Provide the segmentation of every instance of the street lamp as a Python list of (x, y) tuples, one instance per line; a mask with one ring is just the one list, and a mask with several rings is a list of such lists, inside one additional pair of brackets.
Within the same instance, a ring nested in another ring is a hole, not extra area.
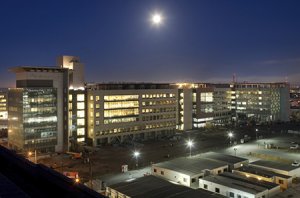
[(189, 146), (190, 152), (190, 158), (191, 156), (191, 150), (194, 144), (192, 140), (188, 140), (187, 143), (188, 148)]
[(133, 153), (133, 154), (136, 159), (136, 166), (138, 169), (138, 157), (140, 156), (140, 152), (136, 151)]
[(228, 136), (230, 139), (230, 146), (231, 144), (232, 140), (231, 142), (233, 135), (233, 134), (234, 133), (230, 132), (229, 131)]
[(258, 139), (257, 135), (258, 131), (257, 127), (255, 130), (256, 134), (256, 141)]
[[(37, 153), (35, 148), (34, 155), (34, 162), (36, 165), (37, 161)], [(28, 153), (29, 158), (30, 157), (34, 154), (30, 151)]]
[(236, 155), (237, 148), (234, 148), (235, 153), (235, 157)]

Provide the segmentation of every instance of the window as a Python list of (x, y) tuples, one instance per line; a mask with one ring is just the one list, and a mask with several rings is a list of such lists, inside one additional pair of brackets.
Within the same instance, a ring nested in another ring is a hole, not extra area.
[(84, 94), (77, 94), (77, 101), (84, 101), (85, 97)]
[(279, 179), (279, 184), (283, 184), (285, 182), (283, 180)]
[(157, 171), (155, 168), (154, 170), (155, 174)]
[(77, 136), (85, 135), (85, 129), (83, 128), (78, 128), (77, 131)]
[(185, 178), (183, 178), (183, 182), (186, 182), (188, 180)]
[(223, 172), (220, 170), (218, 170), (218, 174), (221, 174)]
[(98, 96), (96, 96), (96, 101), (99, 101), (100, 99), (100, 97)]
[(242, 198), (242, 196), (241, 195), (237, 195), (237, 198)]
[(262, 195), (262, 198), (265, 198), (265, 195)]
[(194, 178), (192, 178), (192, 183), (196, 182), (196, 179)]
[(220, 189), (219, 188), (215, 188), (215, 192), (218, 193), (220, 193)]
[(234, 193), (233, 192), (229, 192), (229, 196), (232, 197), (234, 197)]
[(164, 171), (161, 171), (161, 175), (164, 175)]
[(208, 189), (208, 188), (207, 184), (204, 184), (204, 189)]

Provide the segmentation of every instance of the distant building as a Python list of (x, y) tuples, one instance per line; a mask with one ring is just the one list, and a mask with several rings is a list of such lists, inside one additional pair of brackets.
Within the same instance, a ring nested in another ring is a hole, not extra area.
[(43, 152), (62, 152), (67, 151), (72, 144), (76, 146), (77, 142), (85, 142), (86, 114), (86, 96), (84, 86), (84, 65), (80, 62), (78, 57), (68, 56), (62, 56), (58, 58), (57, 66), (53, 67), (44, 67), (22, 66), (11, 69), (16, 75), (16, 88), (9, 89), (9, 106), (8, 115), (9, 119), (8, 123), (9, 133), (8, 138), (10, 146), (25, 151), (34, 149)]
[(199, 157), (195, 156), (196, 157), (183, 157), (168, 161), (155, 164), (152, 165), (151, 169), (152, 175), (186, 186), (194, 188), (199, 188), (199, 179), (207, 175), (212, 174), (216, 175), (225, 172), (223, 171), (228, 171), (228, 167), (227, 163), (221, 162), (214, 160)]
[(262, 169), (271, 171), (276, 173), (285, 175), (290, 176), (293, 178), (300, 177), (300, 167), (298, 166), (293, 166), (290, 164), (283, 163), (271, 161), (262, 160), (258, 160), (251, 163), (249, 164), (253, 167), (257, 167), (262, 168)]
[(225, 173), (220, 175), (210, 175), (199, 179), (199, 187), (202, 189), (222, 195), (227, 197), (238, 198), (268, 198), (273, 196), (280, 192), (280, 188), (279, 185), (273, 183), (261, 181), (250, 180), (246, 178), (235, 175), (231, 173)]
[(88, 136), (94, 146), (109, 143), (117, 143), (135, 140), (150, 139), (154, 139), (165, 136), (174, 134), (176, 128), (177, 118), (177, 90), (168, 84), (126, 83), (118, 84), (117, 82), (112, 84), (87, 84), (87, 102), (88, 122), (87, 126), (88, 132)]
[(237, 83), (221, 84), (199, 83), (184, 83), (182, 84), (176, 84), (178, 87), (178, 124), (177, 128), (180, 130), (186, 130), (194, 128), (199, 128), (211, 125), (226, 125), (234, 123), (238, 124), (259, 123), (277, 121), (289, 121), (290, 114), (289, 93), (289, 83)]
[(202, 158), (206, 158), (222, 162), (227, 163), (227, 164), (229, 167), (229, 171), (236, 169), (240, 167), (243, 167), (249, 163), (249, 161), (248, 159), (235, 156), (225, 154), (221, 153), (209, 152), (205, 152), (207, 153), (202, 153), (201, 156)]
[(8, 90), (7, 88), (4, 88), (0, 89), (0, 138), (5, 138), (7, 137), (8, 125)]
[(210, 198), (221, 198), (225, 196), (219, 195), (199, 189), (195, 190), (190, 188), (174, 184), (159, 178), (152, 176), (146, 176), (136, 179), (132, 179), (132, 180), (116, 184), (106, 187), (106, 195), (110, 198), (169, 198), (181, 198), (185, 197), (192, 198), (197, 198), (201, 197)]
[(244, 166), (232, 171), (234, 172), (233, 173), (239, 174), (245, 176), (245, 177), (249, 177), (261, 180), (275, 183), (280, 185), (281, 189), (285, 190), (286, 189), (292, 185), (292, 176), (285, 175), (281, 174), (258, 167), (252, 166)]

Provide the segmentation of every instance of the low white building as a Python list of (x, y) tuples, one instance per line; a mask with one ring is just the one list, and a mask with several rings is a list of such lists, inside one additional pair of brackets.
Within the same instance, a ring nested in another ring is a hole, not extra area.
[(280, 186), (282, 190), (286, 190), (288, 187), (292, 186), (292, 177), (290, 176), (277, 173), (259, 167), (253, 166), (244, 166), (232, 171), (234, 173), (245, 176), (246, 177), (255, 178), (257, 179), (275, 183), (279, 185), (281, 185)]
[(239, 157), (226, 154), (213, 152), (209, 152), (201, 154), (201, 157), (204, 158), (212, 159), (218, 161), (227, 163), (229, 167), (229, 170), (232, 170), (246, 165), (250, 162), (249, 161), (248, 159)]
[(285, 175), (291, 176), (292, 178), (299, 177), (300, 177), (300, 166), (293, 166), (290, 164), (276, 162), (272, 161), (258, 160), (259, 161), (252, 162), (250, 165), (254, 167), (259, 167), (266, 170), (273, 171), (273, 172)]
[(180, 184), (186, 186), (194, 188), (199, 188), (199, 179), (207, 175), (212, 174), (216, 175), (225, 172), (223, 171), (228, 171), (228, 166), (226, 163), (199, 157), (180, 157), (182, 158), (177, 158), (173, 160), (155, 164), (152, 165), (152, 175)]
[(170, 198), (181, 198), (185, 197), (192, 198), (197, 198), (201, 197), (206, 198), (223, 198), (225, 197), (217, 194), (200, 189), (193, 189), (183, 186), (174, 184), (159, 178), (152, 176), (146, 176), (140, 178), (111, 185), (106, 188), (106, 196), (110, 198), (165, 198), (163, 197)]
[(199, 188), (207, 190), (227, 197), (234, 198), (268, 198), (280, 193), (280, 186), (273, 183), (262, 181), (258, 181), (251, 180), (247, 178), (243, 178), (237, 175), (230, 173), (218, 175), (210, 175), (203, 178), (199, 179)]

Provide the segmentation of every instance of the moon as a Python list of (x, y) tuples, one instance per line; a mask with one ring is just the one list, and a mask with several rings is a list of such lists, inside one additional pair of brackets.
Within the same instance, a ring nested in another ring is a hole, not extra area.
[(153, 14), (151, 19), (153, 24), (156, 25), (157, 25), (161, 24), (163, 19), (161, 15), (161, 14), (156, 13), (154, 14)]

